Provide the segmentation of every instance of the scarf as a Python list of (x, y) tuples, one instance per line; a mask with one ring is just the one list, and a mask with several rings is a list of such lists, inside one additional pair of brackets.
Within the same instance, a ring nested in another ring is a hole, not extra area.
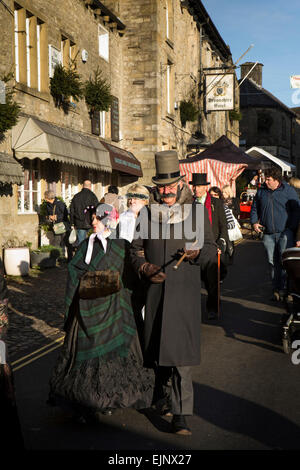
[(208, 211), (209, 218), (210, 222), (211, 225), (212, 223), (212, 212), (211, 201), (211, 197), (209, 193), (207, 193), (206, 197), (205, 204), (204, 204)]
[(106, 254), (107, 242), (106, 238), (108, 238), (111, 233), (109, 230), (104, 230), (106, 231), (98, 232), (93, 234), (89, 236), (88, 246), (86, 254), (85, 261), (86, 264), (90, 264), (91, 259), (93, 250), (93, 245), (96, 237), (100, 240), (103, 246), (104, 251)]
[[(208, 213), (210, 224), (212, 224), (212, 214), (211, 201), (211, 197), (209, 193), (207, 191), (206, 195), (207, 196), (200, 197), (202, 198), (195, 197), (196, 202), (204, 204), (208, 212)], [(205, 197), (205, 201), (204, 198), (204, 197)]]

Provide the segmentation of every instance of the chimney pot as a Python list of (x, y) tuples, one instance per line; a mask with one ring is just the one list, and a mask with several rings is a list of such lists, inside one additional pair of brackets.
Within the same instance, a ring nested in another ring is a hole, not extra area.
[[(258, 86), (262, 87), (262, 72), (263, 64), (261, 63), (257, 63), (253, 70), (252, 69), (251, 73), (246, 77), (252, 79)], [(255, 62), (247, 62), (243, 64), (241, 64), (241, 79), (242, 79), (246, 76), (253, 66), (254, 66)]]

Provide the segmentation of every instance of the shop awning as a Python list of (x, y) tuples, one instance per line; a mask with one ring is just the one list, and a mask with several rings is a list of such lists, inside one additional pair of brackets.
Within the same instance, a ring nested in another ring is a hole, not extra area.
[(292, 173), (296, 171), (296, 166), (289, 162), (287, 162), (279, 158), (274, 156), (265, 150), (261, 148), (255, 146), (250, 148), (250, 149), (246, 151), (247, 154), (255, 158), (258, 158), (271, 161), (277, 165), (282, 169), (282, 172)]
[(142, 177), (143, 175), (141, 164), (137, 158), (130, 152), (116, 146), (103, 141), (100, 141), (109, 152), (110, 157), (111, 161), (112, 169), (131, 175), (139, 177)]
[(13, 156), (2, 152), (0, 152), (0, 182), (3, 183), (21, 184), (24, 182), (24, 178), (22, 168), (19, 162), (15, 160)]
[(19, 159), (26, 158), (33, 159), (38, 158), (42, 160), (50, 159), (102, 171), (112, 172), (112, 167), (109, 153), (104, 147), (98, 139), (79, 132), (57, 126), (47, 122), (42, 121), (34, 117), (22, 117), (12, 131), (12, 147), (15, 153), (15, 157)]

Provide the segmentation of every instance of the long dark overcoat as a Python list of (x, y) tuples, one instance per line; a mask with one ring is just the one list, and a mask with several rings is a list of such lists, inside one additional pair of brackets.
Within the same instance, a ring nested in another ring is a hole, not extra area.
[[(180, 228), (187, 219), (174, 218), (174, 223), (167, 224), (159, 220), (152, 233), (159, 228), (159, 238), (151, 237), (150, 223), (153, 227), (153, 213), (157, 206), (153, 200), (148, 212), (147, 222), (148, 226), (146, 232), (140, 229), (131, 245), (131, 258), (134, 268), (138, 271), (140, 266), (147, 261), (162, 267), (162, 271), (166, 272), (166, 280), (160, 284), (149, 283), (145, 303), (145, 358), (146, 364), (156, 363), (161, 366), (181, 366), (196, 365), (200, 363), (201, 296), (201, 281), (197, 261), (183, 261), (177, 270), (172, 269), (180, 257), (178, 251), (185, 247), (185, 243), (193, 241), (183, 236), (176, 239), (175, 234), (179, 233)], [(207, 211), (203, 209), (202, 226), (204, 233), (204, 242), (202, 250), (216, 250)], [(193, 200), (189, 188), (184, 185), (179, 201), (179, 205), (189, 204), (190, 210), (188, 217), (192, 217), (195, 221), (196, 205), (191, 204)], [(163, 239), (163, 233), (169, 229), (169, 239)], [(148, 232), (148, 238), (142, 235)]]

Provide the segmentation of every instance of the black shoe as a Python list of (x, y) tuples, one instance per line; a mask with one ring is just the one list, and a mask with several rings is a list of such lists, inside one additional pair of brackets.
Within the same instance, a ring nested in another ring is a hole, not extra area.
[(174, 433), (178, 435), (191, 435), (192, 433), (190, 429), (187, 425), (184, 415), (174, 415), (172, 421), (172, 428)]
[(173, 416), (172, 412), (171, 411), (171, 405), (170, 400), (169, 398), (165, 398), (160, 400), (156, 403), (152, 407), (156, 413), (157, 413), (161, 416), (165, 416), (168, 417)]

